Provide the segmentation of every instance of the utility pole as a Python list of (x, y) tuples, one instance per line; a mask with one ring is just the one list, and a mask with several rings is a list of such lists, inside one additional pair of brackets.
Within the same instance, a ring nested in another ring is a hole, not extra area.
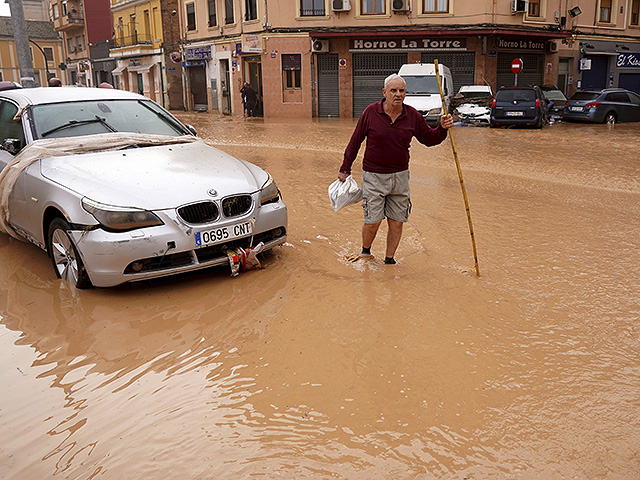
[(14, 37), (20, 73), (20, 82), (24, 88), (32, 88), (37, 86), (35, 82), (33, 64), (31, 59), (27, 32), (22, 0), (7, 0), (10, 7), (12, 22), (14, 33)]

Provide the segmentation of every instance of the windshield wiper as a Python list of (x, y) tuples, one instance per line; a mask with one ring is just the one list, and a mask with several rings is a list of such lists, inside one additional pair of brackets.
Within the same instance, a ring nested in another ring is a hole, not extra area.
[(75, 126), (88, 124), (93, 123), (100, 123), (112, 132), (118, 131), (108, 123), (105, 119), (95, 115), (95, 118), (91, 119), (81, 120), (71, 120), (66, 123), (53, 128), (42, 133), (41, 137), (47, 136), (57, 131), (73, 127)]

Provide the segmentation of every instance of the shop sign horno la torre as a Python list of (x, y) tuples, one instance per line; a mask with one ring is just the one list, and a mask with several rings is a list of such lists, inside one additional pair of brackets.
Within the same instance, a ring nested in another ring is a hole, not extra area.
[(389, 38), (385, 39), (351, 39), (351, 52), (375, 51), (379, 52), (400, 51), (439, 51), (466, 50), (466, 39), (448, 39), (440, 38), (436, 39), (430, 38)]

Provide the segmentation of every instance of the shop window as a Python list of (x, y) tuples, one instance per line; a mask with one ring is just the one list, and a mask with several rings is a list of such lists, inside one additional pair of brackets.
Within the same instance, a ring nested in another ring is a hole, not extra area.
[(225, 0), (225, 24), (232, 24), (235, 22), (234, 15), (234, 1), (232, 0)]
[(640, 25), (640, 18), (639, 20), (640, 12), (640, 0), (633, 0), (631, 6), (630, 24), (633, 26), (637, 26)]
[(187, 30), (191, 31), (196, 30), (196, 25), (195, 4), (191, 3), (186, 5), (186, 12)]
[(424, 4), (423, 13), (428, 14), (445, 13), (449, 13), (449, 0), (424, 0)]
[(300, 7), (300, 16), (323, 16), (326, 14), (325, 7), (325, 0), (301, 0)]
[(46, 57), (47, 62), (53, 62), (54, 60), (53, 48), (51, 47), (45, 47), (43, 48), (45, 59)]
[(283, 54), (282, 57), (283, 82), (283, 86), (285, 90), (301, 89), (301, 54)]
[(600, 0), (599, 11), (599, 21), (605, 23), (611, 23), (612, 0)]
[(532, 17), (540, 17), (540, 0), (529, 0), (528, 15)]
[(208, 25), (209, 27), (213, 27), (217, 25), (216, 10), (216, 0), (208, 0)]
[(386, 13), (386, 0), (361, 0), (361, 13), (367, 15), (382, 14)]
[(257, 20), (257, 4), (256, 0), (245, 0), (245, 21)]

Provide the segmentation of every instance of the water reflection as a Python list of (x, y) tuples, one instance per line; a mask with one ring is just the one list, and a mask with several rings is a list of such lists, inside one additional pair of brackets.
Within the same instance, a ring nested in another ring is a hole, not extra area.
[(10, 460), (0, 462), (0, 474), (12, 478), (164, 478), (169, 470), (191, 478), (275, 478), (414, 479), (455, 478), (633, 478), (637, 469), (637, 394), (640, 376), (637, 366), (640, 268), (637, 262), (639, 213), (636, 155), (640, 142), (638, 125), (590, 126), (560, 124), (540, 131), (469, 128), (454, 131), (469, 195), (483, 276), (479, 279), (460, 273), (473, 264), (459, 185), (448, 144), (431, 149), (412, 146), (412, 190), (414, 209), (393, 270), (374, 262), (346, 263), (343, 256), (359, 249), (360, 210), (355, 206), (335, 214), (328, 205), (326, 187), (333, 180), (354, 121), (231, 121), (210, 116), (183, 114), (210, 143), (267, 168), (278, 182), (290, 211), (290, 241), (266, 260), (267, 269), (232, 278), (222, 269), (112, 289), (72, 292), (53, 277), (46, 256), (34, 247), (0, 236), (0, 357), (6, 366), (0, 380), (13, 388), (3, 395), (1, 435), (12, 440), (3, 448)]

